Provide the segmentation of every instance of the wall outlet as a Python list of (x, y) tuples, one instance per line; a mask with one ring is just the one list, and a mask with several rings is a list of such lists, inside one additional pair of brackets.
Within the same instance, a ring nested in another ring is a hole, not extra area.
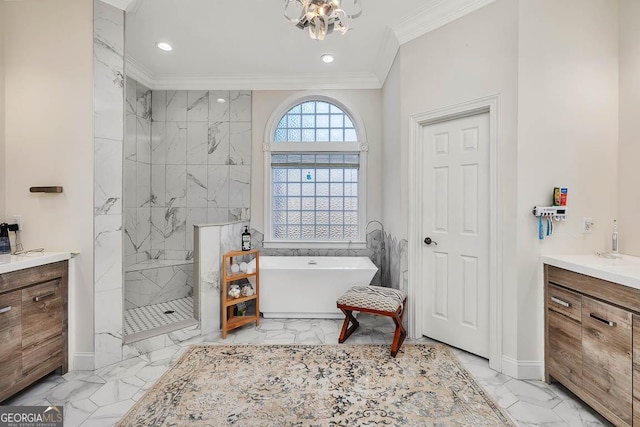
[(588, 217), (583, 217), (582, 224), (582, 233), (585, 234), (592, 234), (592, 230), (595, 224), (592, 218)]
[(23, 230), (22, 223), (22, 216), (20, 215), (13, 215), (13, 223), (18, 225), (18, 230), (22, 231)]

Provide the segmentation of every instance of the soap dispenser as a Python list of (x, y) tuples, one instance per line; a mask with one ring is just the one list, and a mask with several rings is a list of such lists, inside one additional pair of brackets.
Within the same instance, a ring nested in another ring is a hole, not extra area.
[(612, 237), (612, 251), (611, 251), (613, 255), (617, 255), (619, 252), (618, 230), (617, 225), (617, 220), (614, 219)]
[(11, 254), (11, 248), (8, 231), (9, 231), (9, 225), (6, 223), (2, 223), (0, 226), (0, 254)]
[(246, 225), (243, 234), (242, 232), (241, 241), (241, 247), (242, 251), (249, 251), (251, 248), (251, 235), (249, 231), (247, 226)]

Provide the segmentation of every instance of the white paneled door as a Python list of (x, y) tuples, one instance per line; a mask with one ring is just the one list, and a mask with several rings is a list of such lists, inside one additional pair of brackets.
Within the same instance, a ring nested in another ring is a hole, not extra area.
[(485, 113), (451, 120), (422, 127), (424, 179), (422, 205), (422, 251), (423, 271), (422, 284), (425, 288), (423, 306), (426, 311), (424, 330), (427, 336), (486, 358), (489, 356), (489, 147), (489, 114)]

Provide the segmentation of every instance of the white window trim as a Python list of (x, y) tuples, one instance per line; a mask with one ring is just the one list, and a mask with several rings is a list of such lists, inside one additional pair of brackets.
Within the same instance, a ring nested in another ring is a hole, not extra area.
[[(264, 181), (264, 238), (263, 247), (289, 249), (293, 248), (306, 249), (366, 249), (366, 226), (367, 164), (368, 142), (364, 123), (360, 116), (339, 97), (329, 96), (314, 92), (292, 95), (280, 104), (272, 113), (267, 123), (263, 141)], [(360, 152), (360, 166), (358, 178), (358, 239), (353, 241), (284, 240), (273, 240), (272, 217), (272, 180), (271, 157), (272, 153), (283, 152), (301, 152), (299, 151), (328, 152)], [(282, 117), (293, 107), (308, 101), (324, 101), (335, 105), (342, 109), (351, 119), (358, 138), (358, 142), (342, 142), (338, 143), (324, 142), (300, 142), (292, 143), (274, 142), (275, 131)]]

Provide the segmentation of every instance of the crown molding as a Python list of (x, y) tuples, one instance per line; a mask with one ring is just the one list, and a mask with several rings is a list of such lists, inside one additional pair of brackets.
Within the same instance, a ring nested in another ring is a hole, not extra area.
[(128, 55), (126, 55), (125, 60), (125, 75), (132, 78), (138, 82), (151, 89), (154, 89), (154, 84), (153, 73), (149, 70), (136, 61), (135, 59)]
[(400, 45), (402, 45), (416, 38), (456, 20), (495, 1), (496, 0), (428, 0), (427, 4), (420, 10), (415, 12), (395, 26), (392, 29), (396, 36)]
[(100, 0), (105, 3), (113, 6), (124, 11), (126, 11), (130, 4), (131, 2), (135, 0)]
[[(344, 73), (327, 75), (287, 74), (268, 75), (256, 74), (202, 75), (180, 75), (166, 74), (154, 75), (142, 74), (148, 81), (139, 81), (154, 90), (235, 90), (239, 89), (250, 90), (302, 90), (355, 89), (379, 89), (382, 85), (377, 76), (371, 73)], [(134, 74), (128, 74), (133, 78), (137, 80)], [(139, 71), (139, 69), (132, 68), (132, 70)]]
[(383, 37), (374, 67), (374, 72), (383, 86), (388, 74), (393, 64), (400, 46), (398, 39), (393, 31), (388, 26), (385, 30)]

